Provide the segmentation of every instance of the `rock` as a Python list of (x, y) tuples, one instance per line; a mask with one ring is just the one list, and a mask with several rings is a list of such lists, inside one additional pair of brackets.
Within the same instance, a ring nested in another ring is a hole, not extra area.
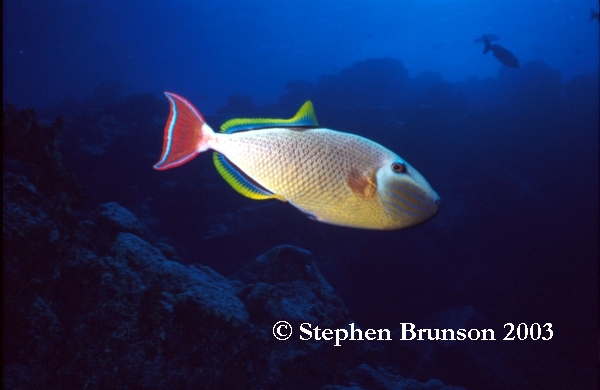
[[(183, 265), (175, 249), (164, 243), (153, 245), (146, 240), (151, 234), (132, 212), (113, 202), (102, 204), (86, 219), (79, 220), (70, 208), (78, 194), (69, 175), (63, 172), (55, 148), (44, 148), (44, 142), (54, 142), (59, 123), (42, 136), (36, 132), (46, 130), (27, 124), (35, 118), (29, 110), (19, 117), (11, 111), (16, 128), (29, 132), (11, 134), (13, 144), (30, 137), (38, 142), (35, 150), (46, 155), (25, 157), (22, 152), (12, 153), (10, 166), (20, 173), (5, 171), (3, 177), (3, 315), (5, 319), (3, 331), (3, 383), (6, 388), (82, 389), (89, 388), (131, 389), (136, 388), (171, 389), (226, 388), (264, 389), (269, 388), (317, 389), (329, 384), (328, 388), (398, 388), (408, 382), (416, 389), (426, 388), (417, 382), (404, 379), (380, 367), (376, 356), (382, 347), (366, 341), (344, 343), (340, 346), (321, 340), (302, 341), (297, 334), (286, 342), (273, 338), (273, 325), (280, 320), (290, 321), (297, 333), (299, 323), (332, 328), (347, 328), (352, 321), (344, 304), (319, 271), (311, 253), (303, 249), (287, 245), (272, 248), (243, 269), (236, 280), (229, 280), (205, 265)], [(63, 186), (55, 186), (43, 179), (46, 172), (62, 179)], [(52, 160), (52, 170), (38, 163)], [(442, 388), (437, 381), (428, 388)]]
[(235, 290), (227, 279), (207, 267), (185, 266), (176, 262), (166, 260), (159, 250), (135, 235), (123, 232), (118, 235), (112, 250), (114, 257), (113, 265), (139, 276), (141, 286), (150, 286), (157, 285), (160, 290), (172, 295), (175, 305), (181, 305), (189, 312), (198, 314), (203, 313), (209, 313), (226, 321), (248, 322), (248, 314), (243, 304), (235, 295)]
[(120, 232), (127, 232), (139, 235), (144, 235), (148, 230), (142, 225), (135, 215), (115, 202), (109, 202), (104, 204), (99, 205), (94, 212), (92, 217), (97, 226), (100, 230), (106, 230), (108, 234), (114, 237)]
[(408, 379), (398, 375), (394, 375), (382, 367), (375, 369), (366, 364), (362, 364), (356, 368), (350, 371), (346, 375), (348, 386), (334, 385), (328, 385), (321, 388), (321, 390), (359, 390), (363, 389), (376, 390), (401, 389), (404, 390), (464, 390), (463, 388), (452, 386), (445, 386), (443, 382), (435, 379), (431, 379), (424, 384), (413, 379)]
[(255, 261), (250, 265), (249, 274), (251, 274), (250, 278), (254, 280), (271, 284), (275, 284), (284, 282), (303, 281), (319, 283), (331, 289), (317, 269), (311, 253), (301, 248), (289, 245), (281, 245), (271, 249), (264, 254), (257, 257)]
[(50, 246), (60, 238), (61, 234), (59, 227), (48, 215), (48, 210), (44, 210), (43, 204), (47, 203), (43, 195), (39, 193), (36, 187), (24, 176), (8, 173), (3, 176), (3, 235), (4, 245), (15, 246), (14, 251), (32, 252), (31, 256), (37, 256), (32, 253), (41, 253), (46, 251), (42, 248), (35, 248), (31, 246), (32, 239), (37, 243), (44, 243), (43, 247), (50, 251)]
[(325, 327), (342, 326), (348, 325), (349, 319), (348, 310), (318, 270), (311, 253), (303, 249), (288, 245), (282, 245), (271, 249), (259, 257), (244, 270), (242, 277), (245, 282), (255, 282), (248, 285), (239, 295), (247, 306), (253, 321), (260, 323), (274, 323), (282, 319), (298, 325), (302, 322), (307, 322)]

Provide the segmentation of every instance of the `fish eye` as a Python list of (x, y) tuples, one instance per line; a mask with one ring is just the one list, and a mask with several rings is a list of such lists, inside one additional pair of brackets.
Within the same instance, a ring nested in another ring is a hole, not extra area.
[(406, 171), (406, 166), (404, 163), (400, 162), (393, 162), (391, 166), (393, 172), (398, 173), (405, 173)]

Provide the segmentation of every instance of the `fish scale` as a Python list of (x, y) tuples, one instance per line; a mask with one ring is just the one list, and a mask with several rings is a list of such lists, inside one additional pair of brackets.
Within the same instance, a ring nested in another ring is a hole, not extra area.
[[(373, 147), (368, 140), (349, 134), (326, 129), (310, 129), (301, 131), (278, 128), (264, 130), (255, 130), (231, 134), (216, 134), (215, 149), (226, 156), (231, 162), (263, 187), (277, 194), (317, 219), (324, 218), (342, 223), (350, 218), (356, 218), (357, 211), (366, 211), (363, 219), (371, 224), (376, 224), (388, 218), (386, 209), (381, 206), (381, 201), (377, 198), (367, 201), (357, 198), (346, 184), (346, 178), (352, 167), (367, 172), (373, 165), (381, 165), (386, 159), (392, 160), (394, 154), (384, 149)], [(332, 206), (343, 206), (344, 214), (337, 211), (331, 212)]]

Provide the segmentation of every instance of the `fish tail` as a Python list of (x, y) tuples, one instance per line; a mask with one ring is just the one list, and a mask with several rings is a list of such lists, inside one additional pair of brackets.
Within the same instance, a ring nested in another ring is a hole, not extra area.
[(483, 35), (482, 38), (485, 46), (483, 52), (483, 54), (485, 54), (489, 51), (491, 50), (491, 44), (487, 36), (485, 35)]
[(213, 130), (206, 123), (203, 117), (193, 105), (187, 100), (182, 97), (172, 93), (164, 92), (170, 103), (170, 112), (164, 132), (164, 140), (162, 154), (160, 160), (154, 165), (154, 169), (159, 170), (164, 170), (176, 167), (185, 163), (193, 158), (198, 154), (209, 149), (209, 142), (214, 134)]

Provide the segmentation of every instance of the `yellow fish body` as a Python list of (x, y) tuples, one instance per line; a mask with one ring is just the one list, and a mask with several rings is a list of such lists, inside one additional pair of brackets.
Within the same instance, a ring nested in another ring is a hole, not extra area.
[(178, 95), (165, 93), (170, 102), (171, 110), (165, 129), (162, 157), (154, 168), (160, 170), (172, 168), (188, 161), (196, 155), (209, 149), (215, 150), (214, 161), (218, 171), (231, 186), (243, 195), (255, 199), (277, 199), (289, 202), (313, 219), (325, 223), (358, 228), (388, 230), (405, 228), (427, 221), (439, 211), (439, 197), (423, 177), (411, 166), (396, 154), (376, 143), (360, 136), (319, 127), (311, 102), (307, 101), (292, 119), (235, 119), (228, 121), (221, 126), (222, 133), (215, 133), (191, 103)]

